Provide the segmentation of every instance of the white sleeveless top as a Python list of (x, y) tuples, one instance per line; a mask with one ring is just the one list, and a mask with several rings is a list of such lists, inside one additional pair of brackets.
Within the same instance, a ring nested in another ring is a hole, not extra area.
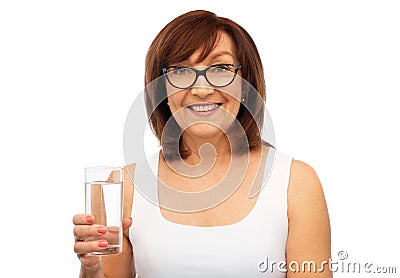
[[(286, 277), (286, 273), (278, 269), (277, 264), (286, 262), (285, 252), (288, 229), (287, 206), (287, 192), (292, 158), (276, 151), (270, 174), (253, 208), (245, 218), (238, 222), (222, 226), (201, 227), (174, 223), (169, 221), (162, 216), (159, 206), (154, 205), (135, 188), (132, 212), (133, 223), (129, 231), (129, 236), (132, 244), (136, 273), (139, 278), (200, 278), (269, 277)], [(135, 184), (146, 184), (153, 193), (158, 205), (157, 182), (156, 177), (149, 172), (148, 166), (138, 163), (135, 170)], [(159, 153), (150, 157), (149, 163), (154, 173), (158, 172)]]

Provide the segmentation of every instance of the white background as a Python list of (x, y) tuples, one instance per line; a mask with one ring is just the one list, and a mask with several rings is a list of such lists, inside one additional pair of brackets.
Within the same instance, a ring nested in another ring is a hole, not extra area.
[[(0, 209), (1, 217), (2, 273), (11, 273), (6, 277), (78, 277), (79, 262), (73, 252), (72, 215), (84, 211), (83, 167), (97, 165), (120, 165), (124, 164), (122, 142), (125, 118), (135, 97), (143, 88), (144, 62), (146, 52), (152, 40), (161, 28), (176, 16), (193, 9), (208, 9), (238, 22), (250, 33), (258, 46), (265, 67), (267, 86), (267, 103), (275, 128), (278, 149), (310, 164), (318, 173), (324, 188), (331, 218), (332, 232), (332, 258), (337, 261), (337, 253), (345, 250), (349, 255), (347, 261), (397, 267), (398, 274), (399, 227), (398, 220), (400, 135), (398, 125), (399, 120), (400, 72), (399, 9), (396, 1), (320, 1), (263, 1), (264, 7), (255, 1), (146, 1), (142, 2), (126, 1), (15, 1), (0, 2), (0, 96), (1, 142), (0, 146), (1, 178)], [(335, 277), (364, 277), (361, 275), (336, 273)], [(383, 277), (396, 277), (388, 274)]]

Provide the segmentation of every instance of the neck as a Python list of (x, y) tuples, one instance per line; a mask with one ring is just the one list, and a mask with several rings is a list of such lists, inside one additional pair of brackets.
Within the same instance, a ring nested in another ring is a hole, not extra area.
[[(229, 162), (231, 158), (232, 152), (229, 141), (225, 134), (221, 134), (221, 135), (210, 138), (201, 138), (188, 135), (184, 133), (182, 135), (182, 139), (183, 147), (192, 153), (185, 159), (186, 163), (193, 165), (200, 163), (201, 159), (201, 152), (204, 156), (213, 155), (214, 152), (209, 147), (209, 149), (203, 144), (210, 144), (214, 148), (216, 157), (216, 163), (220, 163)], [(202, 145), (204, 147), (201, 149)]]

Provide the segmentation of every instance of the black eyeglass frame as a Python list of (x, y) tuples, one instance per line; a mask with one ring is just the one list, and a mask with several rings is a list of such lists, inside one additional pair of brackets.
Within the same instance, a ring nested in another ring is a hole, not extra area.
[[(237, 66), (233, 64), (216, 64), (208, 67), (202, 70), (198, 70), (193, 67), (187, 66), (172, 66), (166, 67), (162, 69), (163, 74), (171, 85), (172, 86), (179, 89), (186, 89), (192, 87), (196, 82), (199, 76), (203, 76), (210, 85), (216, 88), (220, 88), (225, 87), (231, 84), (234, 80), (238, 72), (241, 68), (240, 64)], [(208, 79), (206, 73), (209, 69), (214, 67), (218, 67), (219, 66), (230, 66), (234, 67), (234, 69), (233, 73), (234, 73), (233, 77), (231, 81), (225, 85), (219, 86), (212, 84)], [(189, 68), (195, 72), (196, 76), (192, 84), (188, 86), (184, 87), (179, 87), (173, 84), (169, 78), (168, 75), (168, 70), (174, 68), (172, 69)]]

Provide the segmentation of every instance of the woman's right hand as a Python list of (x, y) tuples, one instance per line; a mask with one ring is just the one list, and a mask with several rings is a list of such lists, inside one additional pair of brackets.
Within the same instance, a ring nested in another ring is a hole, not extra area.
[[(108, 243), (115, 241), (115, 233), (107, 233), (106, 227), (102, 225), (94, 224), (96, 218), (92, 215), (86, 214), (78, 214), (73, 217), (75, 243), (74, 250), (81, 262), (82, 267), (81, 270), (81, 277), (103, 277), (103, 256), (94, 255), (90, 255), (91, 252), (101, 251), (107, 247)], [(122, 228), (125, 233), (132, 224), (132, 219), (129, 217), (122, 219)]]
[[(106, 227), (102, 225), (93, 224), (95, 219), (93, 215), (85, 214), (78, 214), (73, 217), (73, 223), (75, 226), (73, 231), (75, 239), (74, 250), (81, 262), (82, 266), (86, 268), (89, 271), (95, 272), (100, 270), (102, 266), (102, 256), (88, 254), (92, 252), (100, 251), (106, 248), (108, 243), (104, 236), (106, 232)], [(86, 239), (91, 238), (87, 242)]]

